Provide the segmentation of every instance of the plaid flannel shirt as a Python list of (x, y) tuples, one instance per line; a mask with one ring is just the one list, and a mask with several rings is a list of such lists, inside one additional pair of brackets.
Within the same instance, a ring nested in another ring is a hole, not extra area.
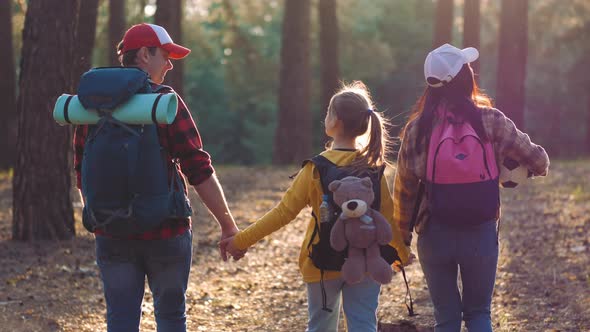
[[(422, 149), (419, 153), (416, 149), (418, 131), (417, 120), (407, 124), (398, 156), (397, 169), (394, 184), (394, 221), (400, 228), (406, 245), (411, 244), (412, 236), (409, 228), (418, 194), (419, 182), (426, 180), (427, 149)], [(499, 110), (491, 108), (481, 110), (484, 128), (493, 145), (497, 162), (505, 157), (509, 157), (516, 160), (530, 170), (537, 176), (544, 176), (548, 174), (549, 157), (542, 147), (531, 142), (529, 136), (517, 129), (514, 123)], [(416, 232), (420, 233), (426, 225), (429, 218), (428, 205), (425, 192), (420, 204), (415, 225)]]
[[(203, 182), (211, 176), (214, 172), (209, 154), (203, 150), (201, 138), (189, 110), (183, 100), (178, 96), (179, 101), (176, 118), (171, 125), (158, 125), (159, 142), (168, 153), (170, 157), (169, 179), (172, 180), (173, 171), (172, 167), (179, 167), (191, 185), (195, 186)], [(182, 234), (191, 227), (190, 217), (183, 219), (169, 219), (154, 229), (138, 235), (129, 236), (128, 239), (153, 240), (170, 238)], [(85, 142), (88, 131), (88, 125), (80, 125), (75, 128), (73, 141), (74, 147), (74, 163), (77, 179), (77, 187), (82, 190), (81, 179), (81, 167)], [(100, 230), (96, 230), (95, 234), (109, 236)], [(189, 192), (183, 178), (185, 194)], [(171, 163), (175, 159), (179, 160), (178, 164)], [(171, 89), (163, 92), (173, 92)]]

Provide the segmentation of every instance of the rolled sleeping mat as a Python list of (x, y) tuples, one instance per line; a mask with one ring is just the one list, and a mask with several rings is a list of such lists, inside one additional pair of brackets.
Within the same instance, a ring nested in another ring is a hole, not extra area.
[[(178, 102), (177, 97), (175, 93), (160, 94), (156, 93), (148, 94), (135, 94), (130, 99), (113, 110), (103, 110), (106, 112), (112, 112), (112, 116), (118, 120), (128, 124), (171, 124), (174, 120), (176, 115)], [(56, 122), (61, 125), (74, 124), (96, 124), (101, 119), (96, 109), (85, 109), (79, 101), (77, 95), (62, 94), (57, 100), (54, 107), (53, 116)]]

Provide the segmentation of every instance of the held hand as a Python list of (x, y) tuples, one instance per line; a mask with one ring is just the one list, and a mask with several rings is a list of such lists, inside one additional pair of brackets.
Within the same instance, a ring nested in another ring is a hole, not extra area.
[(247, 249), (242, 250), (235, 247), (233, 243), (234, 237), (232, 236), (222, 240), (219, 244), (220, 250), (222, 254), (222, 258), (226, 261), (227, 261), (228, 256), (227, 254), (231, 255), (235, 261), (237, 261), (245, 256)]
[(228, 260), (226, 245), (227, 247), (227, 242), (224, 242), (224, 240), (230, 238), (234, 238), (232, 237), (240, 231), (234, 223), (232, 227), (226, 228), (222, 228), (221, 236), (220, 241), (218, 244), (220, 253), (220, 255), (223, 261), (227, 261), (227, 258)]

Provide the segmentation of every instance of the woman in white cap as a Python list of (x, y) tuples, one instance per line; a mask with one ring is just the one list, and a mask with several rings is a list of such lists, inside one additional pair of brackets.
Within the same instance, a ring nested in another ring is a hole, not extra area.
[[(513, 122), (497, 109), (492, 108), (490, 99), (479, 90), (469, 63), (475, 61), (480, 53), (474, 48), (459, 49), (446, 43), (429, 53), (425, 61), (424, 70), (427, 87), (417, 102), (410, 117), (401, 134), (402, 142), (400, 149), (394, 191), (394, 220), (402, 231), (406, 245), (410, 245), (414, 226), (418, 235), (418, 254), (434, 307), (435, 331), (460, 331), (462, 319), (469, 331), (492, 331), (490, 310), (498, 257), (498, 236), (500, 209), (497, 162), (508, 156), (528, 168), (533, 175), (544, 176), (548, 172), (549, 158), (542, 147), (531, 142), (528, 136), (516, 128)], [(457, 278), (460, 270), (463, 292), (459, 291)]]

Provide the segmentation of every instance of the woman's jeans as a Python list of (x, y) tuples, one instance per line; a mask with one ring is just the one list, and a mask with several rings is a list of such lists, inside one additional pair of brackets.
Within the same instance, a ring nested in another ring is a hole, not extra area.
[[(428, 224), (426, 228), (418, 237), (418, 255), (426, 279), (433, 304), (436, 323), (435, 332), (450, 331), (459, 332), (461, 328), (461, 320), (464, 320), (468, 331), (479, 332), (492, 331), (490, 311), (498, 258), (498, 245), (497, 224), (494, 220), (479, 225), (466, 227), (456, 227), (450, 226), (433, 219)], [(460, 293), (458, 286), (458, 270), (461, 275), (462, 293)]]
[(141, 306), (144, 294), (144, 286), (146, 276), (153, 295), (155, 316), (158, 332), (186, 332), (185, 297), (191, 263), (192, 247), (192, 232), (189, 230), (176, 237), (163, 240), (136, 240), (114, 239), (102, 236), (96, 236), (96, 247), (97, 261), (103, 283), (107, 309), (107, 324), (109, 332), (129, 332), (138, 331), (141, 315)]
[(321, 286), (319, 282), (307, 284), (309, 318), (307, 332), (336, 332), (338, 329), (338, 325), (341, 301), (346, 320), (348, 332), (360, 331), (373, 332), (377, 330), (377, 321), (376, 314), (381, 286), (367, 276), (359, 283), (351, 285), (345, 284), (342, 279), (329, 280), (324, 281), (324, 285), (326, 293), (326, 306), (333, 311), (329, 312), (323, 309), (322, 304), (322, 295)]

